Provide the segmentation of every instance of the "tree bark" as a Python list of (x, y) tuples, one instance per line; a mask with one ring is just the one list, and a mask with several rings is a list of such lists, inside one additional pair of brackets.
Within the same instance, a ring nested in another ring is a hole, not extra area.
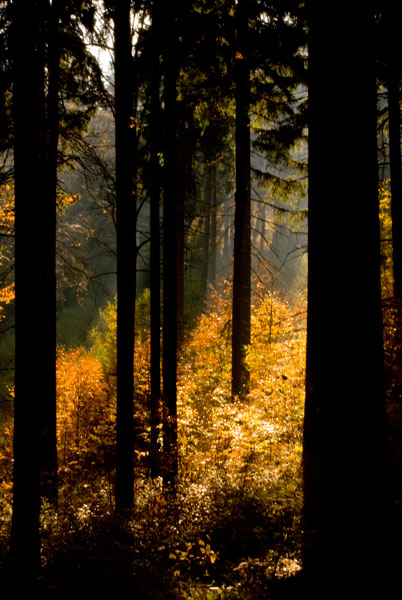
[(115, 47), (115, 76), (116, 180), (117, 270), (117, 399), (116, 432), (116, 477), (115, 506), (117, 512), (124, 513), (132, 508), (134, 500), (134, 339), (136, 284), (136, 201), (134, 181), (135, 177), (135, 154), (134, 150), (135, 122), (130, 121), (133, 114), (133, 82), (131, 30), (130, 23), (130, 0), (116, 0), (114, 7)]
[(151, 113), (150, 117), (151, 157), (150, 224), (150, 242), (151, 246), (150, 255), (150, 292), (151, 296), (150, 317), (151, 352), (150, 363), (151, 393), (151, 445), (150, 452), (151, 474), (154, 478), (160, 475), (160, 454), (158, 442), (160, 431), (159, 427), (162, 422), (161, 408), (160, 361), (160, 329), (161, 325), (160, 312), (160, 180), (160, 166), (159, 157), (162, 148), (160, 132), (161, 125), (160, 94), (160, 47), (161, 27), (160, 0), (154, 0), (152, 7), (152, 67), (150, 88), (151, 102)]
[(59, 99), (60, 53), (58, 34), (58, 15), (59, 7), (58, 0), (53, 0), (52, 6), (46, 0), (45, 5), (47, 24), (46, 28), (48, 41), (46, 60), (48, 75), (48, 90), (46, 100), (46, 112), (43, 116), (42, 131), (42, 154), (43, 166), (42, 170), (41, 217), (42, 232), (39, 242), (41, 266), (41, 311), (40, 316), (42, 364), (41, 379), (41, 495), (57, 505), (58, 491), (58, 474), (56, 422), (56, 202), (57, 180), (57, 156), (59, 121)]
[(400, 9), (393, 4), (387, 3), (386, 8), (386, 16), (387, 32), (389, 36), (388, 43), (387, 64), (388, 109), (389, 125), (389, 152), (391, 183), (391, 206), (393, 250), (393, 265), (394, 295), (396, 299), (402, 300), (402, 189), (400, 123), (400, 67), (398, 46), (399, 42), (399, 21), (398, 16)]
[(216, 165), (216, 153), (214, 153), (212, 161), (210, 165), (210, 170), (209, 174), (210, 180), (210, 234), (209, 257), (209, 282), (214, 286), (216, 282), (217, 243), (217, 188)]
[[(32, 578), (32, 572), (39, 566), (40, 457), (41, 353), (37, 351), (41, 338), (40, 318), (41, 310), (41, 273), (37, 271), (33, 254), (41, 232), (40, 214), (41, 198), (41, 117), (43, 109), (43, 51), (40, 46), (43, 35), (40, 26), (40, 2), (29, 0), (13, 0), (13, 106), (14, 130), (15, 216), (15, 394), (14, 417), (13, 507), (11, 537), (11, 550), (18, 564), (22, 564), (24, 577)], [(39, 271), (43, 267), (39, 261)]]
[(164, 164), (163, 246), (163, 391), (164, 433), (163, 450), (165, 463), (163, 469), (164, 482), (168, 488), (175, 489), (178, 472), (177, 421), (177, 359), (178, 337), (178, 283), (177, 250), (177, 219), (178, 215), (177, 182), (177, 146), (176, 53), (176, 3), (169, 3), (165, 0), (164, 7), (164, 21), (165, 25), (164, 38), (164, 52), (165, 84), (164, 89), (165, 111), (164, 115), (165, 133)]
[(250, 75), (248, 51), (248, 0), (239, 0), (237, 7), (237, 47), (235, 60), (236, 114), (235, 120), (236, 170), (235, 217), (234, 252), (233, 285), (232, 342), (232, 397), (247, 394), (249, 387), (249, 374), (246, 364), (246, 348), (250, 341), (251, 266), (250, 221), (250, 154), (249, 83)]
[[(373, 584), (377, 573), (382, 580), (382, 562), (387, 501), (385, 424), (379, 238), (379, 218), (376, 145), (376, 88), (372, 14), (366, 2), (330, 4), (312, 0), (310, 7), (309, 36), (309, 233), (307, 363), (304, 444), (304, 497), (305, 569), (315, 582), (316, 592), (331, 598), (340, 596), (346, 588), (348, 597), (361, 596), (365, 583)], [(345, 184), (345, 165), (353, 172)], [(359, 45), (355, 32), (359, 30)]]
[(206, 213), (204, 217), (204, 249), (201, 280), (201, 297), (206, 301), (208, 294), (208, 290), (209, 284), (215, 285), (216, 281), (216, 259), (217, 245), (216, 241), (217, 229), (216, 183), (216, 153), (212, 151), (210, 159), (207, 164), (207, 179), (204, 194), (204, 201)]
[[(184, 289), (185, 267), (185, 203), (186, 187), (183, 181), (183, 176), (186, 171), (186, 157), (183, 153), (188, 151), (183, 145), (182, 140), (186, 137), (185, 124), (179, 117), (177, 120), (176, 143), (176, 177), (181, 174), (180, 180), (176, 182), (176, 238), (177, 300), (177, 348), (179, 352), (184, 340), (185, 321), (184, 314)], [(176, 101), (176, 115), (180, 114), (180, 108)]]
[(211, 194), (210, 179), (209, 166), (207, 166), (207, 178), (206, 183), (204, 186), (204, 203), (205, 209), (203, 231), (203, 258), (201, 278), (201, 297), (204, 303), (206, 302), (208, 295), (208, 280), (210, 256), (209, 254), (210, 250), (210, 240), (211, 218)]

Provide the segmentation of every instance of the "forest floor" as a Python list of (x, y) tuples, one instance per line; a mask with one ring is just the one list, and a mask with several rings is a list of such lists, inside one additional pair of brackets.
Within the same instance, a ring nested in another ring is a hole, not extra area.
[(295, 513), (296, 503), (276, 500), (270, 507), (255, 495), (253, 497), (238, 488), (230, 495), (212, 500), (210, 496), (202, 501), (183, 492), (175, 500), (158, 498), (137, 509), (134, 520), (123, 521), (100, 505), (73, 510), (71, 503), (59, 508), (58, 515), (50, 506), (42, 509), (42, 564), (39, 576), (29, 579), (29, 573), (14, 573), (7, 559), (7, 548), (3, 537), (3, 559), (0, 565), (0, 598), (17, 598), (17, 592), (44, 599), (77, 600), (83, 599), (112, 600), (242, 600), (287, 598), (282, 592), (292, 585), (292, 577), (300, 571), (299, 515)]
[[(299, 520), (281, 507), (276, 516), (265, 514), (262, 506), (236, 499), (221, 520), (217, 520), (211, 529), (202, 532), (198, 526), (196, 536), (194, 527), (185, 522), (178, 526), (180, 518), (175, 505), (166, 505), (159, 515), (159, 523), (151, 524), (151, 515), (145, 523), (143, 514), (141, 522), (119, 520), (113, 514), (103, 515), (94, 513), (78, 517), (70, 511), (57, 521), (49, 508), (43, 538), (42, 567), (39, 575), (30, 581), (28, 572), (13, 572), (4, 555), (0, 567), (0, 598), (17, 598), (22, 594), (46, 600), (226, 600), (291, 600), (302, 599), (327, 600), (326, 594), (315, 596), (308, 592), (301, 568)], [(402, 555), (399, 541), (402, 534), (402, 511), (397, 502), (392, 525), (392, 547), (383, 551), (390, 555), (389, 571), (384, 577), (384, 583), (398, 576)], [(385, 586), (380, 596), (381, 600), (400, 597), (386, 594)], [(402, 430), (402, 418), (399, 429), (395, 431), (400, 445)]]

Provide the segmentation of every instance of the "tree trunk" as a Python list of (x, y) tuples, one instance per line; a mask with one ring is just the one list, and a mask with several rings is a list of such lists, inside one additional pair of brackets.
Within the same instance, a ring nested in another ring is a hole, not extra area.
[(116, 165), (116, 214), (117, 236), (117, 394), (116, 449), (116, 480), (115, 501), (116, 511), (121, 513), (131, 510), (134, 499), (134, 353), (135, 300), (136, 294), (136, 198), (133, 184), (135, 171), (135, 157), (134, 148), (135, 128), (130, 128), (133, 108), (133, 80), (130, 17), (130, 0), (116, 0), (114, 7), (115, 45), (115, 87)]
[[(175, 168), (176, 176), (181, 175), (181, 180), (176, 182), (176, 258), (177, 280), (177, 348), (179, 352), (184, 340), (185, 321), (184, 316), (184, 289), (185, 267), (185, 213), (184, 209), (186, 190), (183, 181), (183, 175), (186, 171), (186, 158), (183, 153), (187, 151), (183, 146), (182, 140), (186, 137), (186, 133), (183, 121), (177, 119), (177, 125), (176, 140), (180, 140), (181, 144), (176, 141), (176, 166)], [(176, 114), (180, 114), (180, 110), (176, 104)]]
[(210, 166), (209, 176), (210, 180), (210, 241), (208, 259), (209, 257), (209, 281), (212, 286), (215, 286), (216, 280), (217, 243), (217, 189), (216, 166), (216, 153), (214, 153), (214, 157)]
[(250, 239), (250, 132), (249, 109), (249, 80), (250, 76), (248, 52), (248, 0), (239, 0), (237, 7), (237, 47), (235, 61), (236, 129), (235, 133), (236, 153), (235, 231), (234, 242), (233, 293), (232, 336), (232, 397), (249, 393), (249, 374), (246, 364), (246, 348), (250, 341), (250, 304), (251, 300), (250, 277), (251, 272), (250, 267), (251, 256)]
[(52, 6), (46, 1), (48, 44), (47, 51), (48, 91), (46, 101), (46, 113), (43, 117), (42, 132), (43, 147), (42, 152), (43, 168), (42, 172), (41, 215), (42, 234), (39, 241), (41, 266), (41, 311), (40, 316), (42, 364), (41, 379), (41, 495), (56, 505), (58, 494), (56, 416), (56, 200), (57, 178), (57, 159), (59, 112), (58, 108), (60, 59), (60, 52), (58, 40), (58, 0), (53, 0)]
[[(386, 460), (382, 338), (376, 140), (376, 89), (372, 16), (366, 2), (328, 4), (314, 0), (310, 4), (309, 41), (309, 246), (306, 398), (304, 441), (304, 500), (305, 570), (315, 581), (316, 591), (326, 597), (341, 597), (345, 588), (349, 597), (364, 596), (362, 590), (366, 582), (373, 586), (376, 575), (383, 579), (382, 562), (386, 508)], [(353, 171), (345, 186), (345, 166)], [(359, 45), (355, 32), (359, 30)]]
[(151, 114), (150, 119), (151, 135), (151, 179), (150, 202), (150, 242), (151, 246), (150, 255), (150, 292), (151, 296), (150, 317), (151, 350), (150, 367), (151, 391), (151, 447), (150, 452), (151, 474), (154, 478), (160, 475), (160, 455), (158, 441), (160, 430), (161, 418), (160, 351), (160, 219), (160, 168), (159, 157), (161, 149), (160, 129), (161, 125), (160, 104), (160, 38), (161, 34), (160, 11), (160, 0), (154, 0), (152, 7), (152, 67), (150, 88), (151, 102)]
[(393, 249), (393, 263), (394, 295), (397, 300), (402, 301), (402, 185), (401, 162), (400, 119), (400, 97), (399, 93), (400, 85), (400, 65), (398, 48), (399, 44), (399, 26), (398, 13), (401, 9), (395, 9), (394, 4), (387, 8), (386, 15), (387, 31), (389, 35), (387, 63), (388, 109), (389, 125), (389, 150), (391, 185), (391, 205)]
[(13, 507), (11, 537), (11, 550), (19, 565), (24, 565), (20, 573), (29, 580), (33, 571), (39, 566), (40, 450), (41, 368), (41, 352), (37, 350), (41, 339), (40, 317), (41, 311), (41, 261), (37, 264), (34, 252), (41, 234), (41, 191), (40, 187), (41, 159), (41, 117), (43, 109), (43, 54), (40, 50), (40, 41), (44, 38), (40, 26), (40, 2), (29, 0), (14, 0), (13, 5), (13, 85), (15, 208), (15, 377), (13, 492)]
[(212, 151), (210, 160), (207, 165), (207, 178), (204, 195), (204, 201), (206, 213), (204, 219), (204, 250), (203, 254), (201, 296), (205, 301), (208, 296), (208, 290), (209, 284), (215, 285), (216, 281), (216, 258), (217, 246), (216, 242), (217, 228), (216, 184), (216, 154)]
[(210, 239), (211, 217), (211, 189), (210, 184), (209, 165), (207, 168), (207, 179), (204, 188), (204, 204), (205, 208), (203, 234), (203, 257), (201, 279), (201, 292), (200, 296), (205, 304), (208, 294), (208, 283), (209, 263), (210, 259), (209, 255), (210, 249)]
[[(232, 239), (231, 217), (224, 213), (222, 227), (223, 231), (222, 235), (223, 239), (222, 256), (222, 261), (224, 269), (228, 269), (233, 256)], [(229, 211), (227, 206), (228, 202), (226, 201), (224, 206), (224, 210)]]
[(176, 78), (176, 22), (175, 3), (169, 3), (165, 0), (164, 7), (165, 11), (164, 15), (165, 27), (164, 36), (165, 86), (164, 93), (165, 107), (164, 122), (165, 126), (164, 171), (163, 243), (163, 395), (164, 417), (164, 444), (163, 448), (165, 461), (163, 474), (165, 485), (174, 490), (178, 472), (177, 423), (177, 388), (178, 305), (177, 232), (177, 219), (178, 215), (177, 196), (177, 139)]

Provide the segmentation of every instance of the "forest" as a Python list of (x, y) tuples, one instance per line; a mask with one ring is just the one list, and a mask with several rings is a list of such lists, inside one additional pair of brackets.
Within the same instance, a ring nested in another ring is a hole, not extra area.
[(401, 8), (392, 0), (331, 3), (309, 0), (0, 0), (0, 594), (6, 598), (145, 600), (350, 600), (398, 597), (402, 531), (402, 201), (401, 114), (402, 44), (399, 32)]

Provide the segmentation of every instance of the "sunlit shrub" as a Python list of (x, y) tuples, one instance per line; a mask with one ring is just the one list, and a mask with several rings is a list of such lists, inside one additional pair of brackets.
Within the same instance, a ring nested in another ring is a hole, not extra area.
[(91, 353), (100, 363), (105, 377), (106, 377), (110, 386), (114, 387), (117, 370), (116, 342), (117, 324), (116, 312), (117, 308), (116, 299), (114, 303), (108, 302), (105, 308), (100, 312), (97, 324), (90, 330), (89, 339), (91, 349)]
[[(116, 337), (117, 333), (117, 297), (113, 303), (109, 302), (105, 308), (100, 312), (97, 324), (91, 330), (89, 335), (90, 349), (91, 354), (100, 362), (104, 374), (111, 388), (115, 388), (117, 369)], [(135, 344), (134, 367), (135, 389), (136, 396), (143, 398), (148, 395), (149, 381), (149, 362), (150, 358), (149, 337), (149, 312), (150, 292), (146, 288), (141, 297), (136, 300), (135, 311)]]
[(393, 294), (393, 271), (392, 248), (392, 230), (391, 207), (391, 200), (390, 181), (389, 179), (382, 182), (379, 187), (380, 221), (381, 253), (381, 278), (382, 296), (384, 300), (392, 298)]
[[(135, 417), (137, 469), (147, 462), (148, 453), (147, 446), (150, 431), (149, 424), (150, 364), (150, 347), (149, 314), (150, 294), (149, 289), (145, 289), (142, 295), (136, 300), (135, 309), (135, 336), (134, 359), (134, 407)], [(116, 345), (117, 323), (117, 299), (112, 303), (108, 303), (104, 310), (100, 312), (97, 325), (91, 329), (89, 337), (90, 345), (90, 353), (100, 364), (104, 378), (107, 382), (115, 403), (116, 393), (117, 355)]]
[(4, 318), (5, 306), (14, 300), (15, 296), (15, 291), (13, 277), (13, 254), (14, 224), (15, 219), (14, 206), (14, 193), (13, 189), (9, 184), (0, 185), (0, 237), (1, 241), (0, 246), (0, 323)]
[(103, 374), (101, 363), (83, 349), (69, 350), (59, 349), (57, 359), (57, 429), (59, 460), (61, 464), (65, 466), (83, 456), (96, 453), (112, 446), (114, 437), (114, 418), (115, 408), (112, 395)]
[(193, 481), (207, 481), (216, 485), (218, 481), (227, 486), (230, 478), (239, 486), (266, 485), (268, 480), (278, 479), (289, 468), (298, 468), (300, 461), (304, 392), (305, 330), (305, 310), (303, 302), (298, 306), (291, 306), (276, 294), (267, 292), (258, 285), (252, 310), (252, 337), (247, 359), (251, 378), (250, 392), (247, 398), (232, 401), (230, 391), (231, 365), (231, 307), (229, 290), (223, 296), (212, 291), (211, 310), (201, 316), (183, 351), (180, 363), (178, 390), (179, 406), (179, 433), (182, 474)]
[[(178, 364), (178, 417), (180, 472), (176, 496), (164, 495), (161, 479), (148, 479), (149, 422), (149, 292), (137, 302), (137, 322), (135, 360), (136, 475), (133, 519), (116, 547), (121, 556), (127, 557), (129, 572), (136, 575), (136, 589), (149, 591), (153, 573), (173, 591), (173, 597), (246, 598), (256, 589), (265, 594), (267, 582), (289, 569), (293, 572), (299, 568), (299, 518), (301, 502), (300, 470), (305, 339), (304, 304), (291, 304), (260, 286), (255, 288), (252, 312), (252, 341), (247, 356), (251, 376), (250, 392), (246, 398), (232, 401), (231, 394), (231, 293), (229, 285), (223, 294), (211, 290), (209, 306), (183, 344)], [(60, 553), (60, 569), (74, 563), (78, 572), (83, 562), (99, 551), (102, 562), (110, 551), (104, 539), (121, 525), (113, 520), (113, 488), (116, 394), (116, 306), (113, 302), (101, 313), (97, 327), (91, 333), (91, 349), (59, 349), (57, 360), (57, 416), (61, 498), (58, 515), (50, 505), (42, 508), (42, 535), (43, 553), (54, 558)], [(8, 469), (3, 491), (6, 501), (0, 511), (9, 522), (11, 511), (11, 473)], [(11, 467), (11, 455), (6, 455), (3, 462)]]

